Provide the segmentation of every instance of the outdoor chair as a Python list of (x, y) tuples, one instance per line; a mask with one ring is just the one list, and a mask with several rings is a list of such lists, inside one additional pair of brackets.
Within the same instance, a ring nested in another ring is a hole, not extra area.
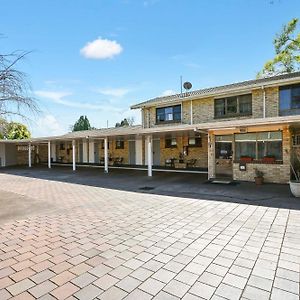
[(114, 165), (121, 165), (123, 161), (123, 157), (116, 157), (114, 160)]
[(190, 159), (188, 160), (187, 160), (186, 164), (188, 169), (190, 167), (195, 167), (195, 165), (197, 161), (196, 159)]

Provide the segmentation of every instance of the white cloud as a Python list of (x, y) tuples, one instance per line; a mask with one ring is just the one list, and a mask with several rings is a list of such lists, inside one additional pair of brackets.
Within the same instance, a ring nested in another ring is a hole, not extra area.
[(107, 88), (105, 89), (97, 89), (96, 91), (101, 94), (108, 96), (118, 97), (122, 97), (129, 93), (130, 91), (129, 89), (123, 88)]
[(122, 112), (122, 109), (113, 105), (109, 105), (101, 103), (79, 102), (75, 102), (73, 99), (72, 101), (64, 99), (62, 98), (72, 95), (72, 93), (66, 92), (47, 91), (43, 90), (39, 90), (34, 93), (38, 96), (49, 99), (54, 102), (58, 104), (60, 104), (69, 107), (81, 109), (95, 110), (106, 111), (115, 112), (119, 113)]
[(169, 90), (165, 90), (160, 96), (164, 97), (162, 96), (168, 96), (172, 95), (177, 94), (177, 92), (171, 89), (167, 89)]
[(123, 50), (122, 46), (120, 44), (113, 40), (103, 39), (100, 37), (92, 42), (88, 42), (80, 51), (81, 55), (82, 55), (86, 58), (91, 59), (109, 59), (114, 57), (115, 56), (120, 54)]
[(36, 128), (33, 129), (33, 132), (34, 136), (51, 136), (60, 135), (66, 132), (66, 130), (53, 115), (49, 114), (47, 114), (37, 120), (37, 124)]

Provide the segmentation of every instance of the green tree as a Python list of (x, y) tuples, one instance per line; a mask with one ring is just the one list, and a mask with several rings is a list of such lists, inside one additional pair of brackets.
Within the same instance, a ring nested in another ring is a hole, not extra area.
[(277, 75), (281, 74), (294, 72), (300, 70), (300, 32), (296, 33), (299, 20), (298, 18), (293, 18), (288, 24), (284, 25), (282, 31), (276, 35), (273, 41), (274, 46), (275, 50), (275, 57), (272, 59), (266, 62), (262, 70), (258, 73), (257, 78), (266, 77)]
[(73, 133), (75, 131), (91, 130), (92, 128), (88, 119), (87, 116), (79, 116), (81, 117), (77, 120), (72, 128)]
[(115, 124), (115, 127), (121, 127), (132, 126), (134, 123), (134, 118), (132, 117), (127, 117), (129, 118), (124, 118), (122, 121)]
[(31, 137), (31, 134), (27, 127), (23, 124), (15, 122), (8, 122), (10, 123), (6, 123), (6, 124), (3, 131), (3, 138), (10, 139), (10, 140), (21, 139), (26, 139)]

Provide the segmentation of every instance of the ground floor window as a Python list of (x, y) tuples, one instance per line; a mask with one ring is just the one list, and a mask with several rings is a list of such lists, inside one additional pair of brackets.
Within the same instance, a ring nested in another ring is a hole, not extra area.
[(264, 160), (268, 159), (272, 160), (282, 160), (282, 131), (277, 131), (275, 132), (263, 132), (255, 133), (235, 134), (235, 159), (238, 160), (244, 159), (251, 160)]

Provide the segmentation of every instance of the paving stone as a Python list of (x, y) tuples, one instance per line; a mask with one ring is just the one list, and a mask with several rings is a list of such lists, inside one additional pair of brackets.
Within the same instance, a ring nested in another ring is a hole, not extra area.
[(27, 278), (7, 287), (7, 290), (14, 296), (15, 296), (25, 291), (26, 291), (36, 285), (35, 284), (35, 283)]
[(131, 292), (139, 286), (142, 282), (132, 277), (128, 276), (127, 276), (117, 283), (116, 286), (129, 293)]
[(278, 288), (282, 290), (284, 290), (291, 293), (298, 294), (299, 290), (299, 283), (289, 280), (282, 278), (276, 277), (274, 281), (274, 287)]
[(193, 294), (204, 299), (210, 299), (214, 293), (216, 289), (216, 288), (204, 283), (200, 282), (196, 282), (191, 288), (189, 291), (189, 293)]
[(81, 288), (82, 288), (88, 285), (93, 282), (97, 279), (97, 277), (92, 275), (88, 273), (85, 273), (71, 280), (72, 283)]
[(179, 281), (173, 279), (164, 287), (164, 291), (165, 291), (170, 294), (179, 298), (182, 298), (187, 291), (189, 290), (190, 286), (186, 284)]
[(243, 297), (247, 298), (245, 299), (255, 300), (259, 299), (263, 300), (267, 299), (266, 300), (270, 298), (270, 293), (266, 291), (255, 287), (249, 286), (247, 286), (244, 291), (243, 293)]
[(103, 293), (103, 290), (91, 284), (91, 285), (86, 286), (74, 294), (75, 297), (81, 300), (90, 300), (94, 299), (102, 293)]
[(268, 279), (252, 275), (251, 275), (248, 281), (248, 285), (264, 290), (270, 292), (272, 288), (273, 282), (273, 281)]
[(136, 289), (132, 292), (131, 292), (128, 296), (123, 299), (125, 300), (148, 300), (153, 299), (153, 296), (145, 292), (138, 289)]
[(67, 283), (57, 288), (50, 292), (56, 298), (60, 300), (61, 299), (65, 299), (76, 293), (76, 292), (80, 290), (80, 288), (73, 284), (69, 282), (67, 282)]
[(125, 298), (128, 294), (124, 291), (116, 287), (111, 287), (111, 288), (101, 294), (100, 294), (98, 298), (102, 300), (117, 300)]
[(241, 293), (242, 295), (242, 290), (235, 287), (230, 286), (226, 284), (221, 283), (219, 287), (217, 288), (216, 293), (218, 295), (225, 298), (234, 300), (236, 299), (240, 299)]
[(38, 284), (51, 278), (55, 276), (55, 273), (47, 269), (34, 275), (29, 278), (36, 283), (37, 284)]
[(199, 278), (198, 280), (203, 283), (207, 284), (213, 287), (218, 287), (221, 282), (223, 278), (223, 277), (212, 273), (206, 272), (204, 272)]
[(145, 282), (140, 285), (139, 288), (140, 289), (154, 296), (161, 290), (162, 290), (165, 285), (165, 284), (157, 280), (150, 278), (148, 278)]
[(274, 288), (272, 289), (271, 298), (273, 300), (299, 300), (299, 295), (290, 293), (286, 291), (281, 290), (281, 289)]
[(38, 298), (50, 292), (56, 288), (57, 288), (57, 285), (48, 280), (46, 280), (41, 283), (30, 289), (29, 288), (29, 292), (35, 297)]
[(152, 278), (156, 279), (164, 283), (167, 283), (176, 276), (176, 273), (174, 273), (170, 271), (163, 269), (161, 269), (159, 270), (152, 275)]

